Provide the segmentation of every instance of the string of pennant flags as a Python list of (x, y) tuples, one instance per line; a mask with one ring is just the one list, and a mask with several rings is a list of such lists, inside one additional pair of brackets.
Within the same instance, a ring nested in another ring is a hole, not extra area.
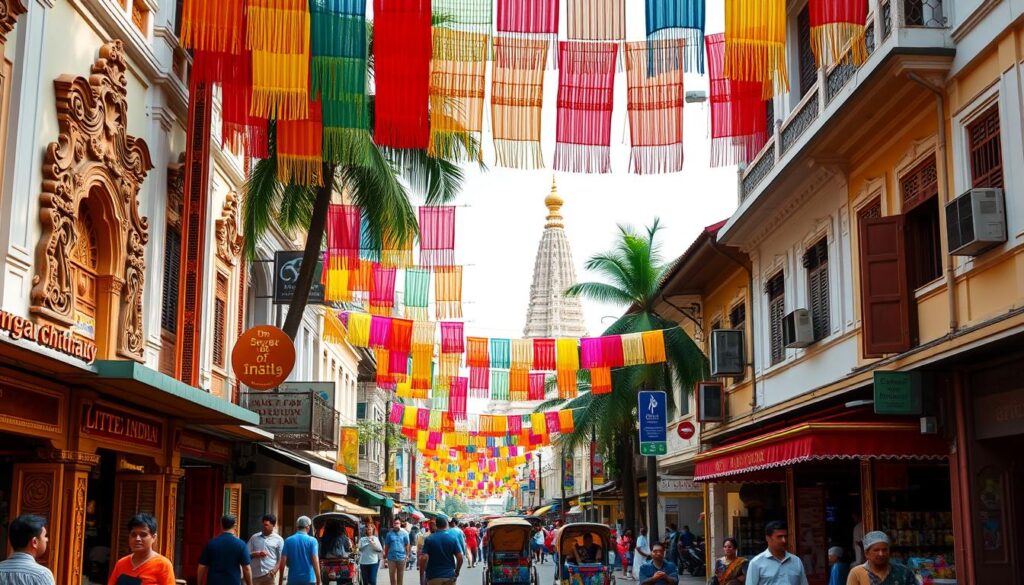
[[(625, 63), (628, 119), (631, 139), (630, 171), (640, 174), (675, 172), (682, 170), (683, 73), (710, 74), (713, 144), (718, 144), (712, 165), (724, 165), (749, 160), (765, 142), (765, 101), (788, 89), (785, 0), (723, 0), (725, 9), (725, 33), (705, 36), (705, 0), (644, 0), (645, 40), (626, 41), (626, 0), (566, 0), (566, 38), (559, 37), (561, 0), (374, 0), (372, 56), (366, 0), (183, 0), (181, 46), (194, 52), (192, 82), (219, 85), (223, 95), (221, 141), (254, 158), (268, 158), (273, 139), (280, 181), (320, 185), (321, 163), (349, 164), (354, 146), (370, 136), (378, 146), (425, 150), (433, 156), (451, 156), (460, 135), (483, 136), (487, 94), (497, 166), (530, 170), (545, 166), (541, 143), (545, 66), (550, 62), (558, 68), (557, 127), (553, 169), (567, 172), (610, 173), (610, 139), (617, 64)], [(859, 65), (866, 57), (867, 0), (810, 0), (811, 45), (819, 65), (847, 60)], [(375, 69), (371, 83), (367, 67), (371, 56)], [(373, 123), (369, 111), (371, 88), (374, 100)]]

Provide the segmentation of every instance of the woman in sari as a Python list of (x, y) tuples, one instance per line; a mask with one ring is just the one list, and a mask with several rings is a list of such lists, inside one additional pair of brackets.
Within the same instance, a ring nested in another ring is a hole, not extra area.
[(718, 585), (744, 585), (747, 569), (747, 561), (745, 558), (738, 556), (738, 548), (737, 541), (733, 538), (729, 537), (724, 540), (723, 547), (724, 556), (718, 559), (715, 564), (714, 575)]

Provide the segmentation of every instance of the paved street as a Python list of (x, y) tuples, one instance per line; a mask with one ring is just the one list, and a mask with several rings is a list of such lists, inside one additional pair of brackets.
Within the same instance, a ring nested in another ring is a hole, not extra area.
[[(457, 585), (483, 585), (483, 564), (481, 563), (472, 568), (465, 567), (461, 574)], [(553, 585), (554, 567), (549, 558), (548, 562), (538, 565), (539, 585)], [(702, 585), (707, 582), (705, 578), (692, 577), (687, 574), (680, 579), (680, 585)], [(377, 585), (391, 585), (389, 581), (388, 572), (382, 567), (378, 574)], [(405, 579), (403, 585), (418, 585), (416, 574), (411, 570), (405, 573)], [(620, 573), (616, 571), (616, 581), (618, 585), (636, 585), (636, 581), (628, 579), (623, 580)]]

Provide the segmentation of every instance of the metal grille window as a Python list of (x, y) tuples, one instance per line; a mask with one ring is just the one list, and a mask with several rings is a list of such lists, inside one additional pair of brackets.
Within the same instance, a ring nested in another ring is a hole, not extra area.
[(783, 342), (783, 322), (785, 314), (784, 291), (784, 281), (783, 272), (779, 271), (775, 276), (768, 280), (766, 287), (766, 293), (768, 297), (768, 310), (770, 333), (770, 356), (772, 365), (779, 363), (785, 358), (785, 350)]
[(214, 320), (213, 327), (214, 331), (213, 346), (213, 361), (214, 365), (222, 368), (225, 366), (225, 342), (227, 310), (227, 279), (222, 275), (218, 275), (216, 293), (214, 305)]
[(993, 106), (980, 117), (968, 126), (969, 151), (972, 180), (972, 187), (1004, 188), (1004, 177), (1001, 153), (1001, 141), (998, 106)]
[(797, 44), (799, 68), (800, 92), (801, 98), (806, 95), (817, 82), (817, 67), (812, 48), (811, 29), (809, 14), (809, 6), (805, 6), (797, 16)]
[(177, 334), (177, 317), (179, 286), (181, 240), (180, 232), (168, 226), (165, 241), (163, 276), (163, 286), (161, 322), (162, 328), (172, 334)]
[[(731, 309), (729, 317), (731, 328), (746, 332), (745, 331), (745, 303), (740, 303)], [(733, 383), (739, 382), (745, 379), (746, 370), (744, 365), (743, 374), (732, 377)], [(746, 357), (746, 351), (744, 348), (744, 354)]]
[(806, 251), (803, 258), (803, 265), (807, 271), (809, 291), (809, 297), (814, 339), (819, 340), (828, 336), (830, 332), (830, 309), (828, 267), (828, 254), (827, 239), (823, 238)]

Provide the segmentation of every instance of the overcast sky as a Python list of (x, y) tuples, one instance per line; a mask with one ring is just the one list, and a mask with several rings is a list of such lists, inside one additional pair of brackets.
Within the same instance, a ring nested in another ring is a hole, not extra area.
[[(708, 162), (709, 140), (709, 105), (686, 104), (684, 123), (686, 164), (682, 173), (639, 177), (628, 172), (629, 150), (626, 116), (626, 81), (624, 72), (616, 73), (616, 95), (612, 131), (612, 173), (604, 175), (557, 173), (558, 191), (565, 201), (562, 211), (580, 282), (596, 278), (582, 270), (587, 257), (612, 247), (619, 222), (641, 229), (656, 217), (662, 218), (661, 244), (666, 260), (678, 256), (699, 233), (702, 228), (727, 217), (736, 207), (736, 168), (710, 169)], [(490, 133), (489, 107), (485, 116), (484, 151), (488, 172), (469, 169), (457, 216), (456, 261), (465, 265), (463, 291), (467, 335), (518, 337), (523, 335), (534, 263), (547, 212), (543, 202), (550, 189), (556, 121), (557, 71), (549, 70), (545, 78), (544, 131), (543, 147), (547, 169), (526, 171), (494, 167), (494, 151)], [(584, 313), (590, 334), (599, 334), (624, 308), (584, 302)], [(627, 40), (644, 39), (643, 11), (639, 2), (628, 2)], [(724, 29), (721, 3), (708, 2), (707, 31), (710, 35)], [(686, 75), (686, 89), (707, 91), (706, 76)]]

